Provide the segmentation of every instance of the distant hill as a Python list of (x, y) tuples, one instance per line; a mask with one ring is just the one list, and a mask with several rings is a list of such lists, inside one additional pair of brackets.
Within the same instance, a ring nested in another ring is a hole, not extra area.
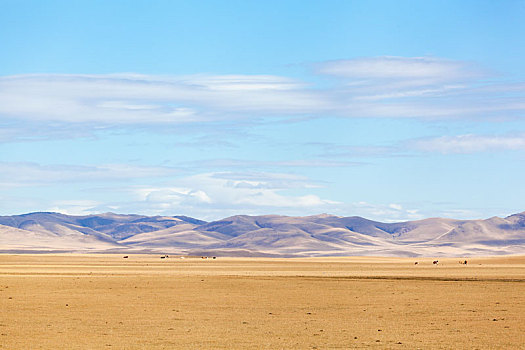
[(212, 222), (207, 222), (184, 216), (158, 216), (126, 215), (110, 213), (82, 216), (74, 216), (48, 212), (38, 212), (11, 216), (0, 216), (0, 252), (155, 252), (162, 253), (231, 256), (318, 256), (372, 255), (383, 256), (460, 256), (514, 254), (525, 254), (525, 212), (503, 218), (495, 217), (484, 220), (460, 220), (437, 218), (396, 223), (383, 223), (359, 217), (342, 217), (324, 214), (315, 216), (295, 217), (273, 215), (257, 216), (238, 215)]

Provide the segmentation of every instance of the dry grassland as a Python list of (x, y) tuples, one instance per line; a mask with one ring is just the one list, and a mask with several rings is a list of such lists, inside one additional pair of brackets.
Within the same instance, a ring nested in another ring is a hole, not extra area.
[(220, 349), (337, 349), (360, 348), (397, 349), (525, 349), (525, 257), (470, 259), (468, 265), (459, 265), (457, 259), (439, 259), (441, 264), (434, 266), (431, 259), (362, 258), (267, 259), (250, 258), (185, 259), (132, 255), (126, 260), (120, 255), (0, 255), (0, 349)]

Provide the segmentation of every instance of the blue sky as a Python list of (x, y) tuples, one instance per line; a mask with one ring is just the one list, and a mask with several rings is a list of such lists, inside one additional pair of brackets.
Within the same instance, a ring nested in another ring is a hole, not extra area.
[(73, 214), (112, 212), (164, 215), (186, 215), (211, 220), (235, 214), (311, 215), (326, 212), (345, 216), (358, 215), (385, 221), (410, 220), (436, 216), (471, 218), (507, 215), (525, 210), (523, 179), (525, 166), (525, 1), (212, 1), (192, 2), (160, 1), (0, 1), (0, 216), (35, 211), (57, 211)]

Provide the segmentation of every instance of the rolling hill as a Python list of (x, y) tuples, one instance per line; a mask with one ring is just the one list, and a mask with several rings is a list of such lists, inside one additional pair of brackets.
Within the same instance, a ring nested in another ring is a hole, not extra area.
[(510, 254), (525, 254), (525, 212), (503, 218), (495, 217), (484, 220), (459, 220), (440, 218), (394, 223), (383, 223), (359, 217), (342, 217), (326, 214), (302, 217), (294, 217), (273, 215), (257, 216), (238, 215), (211, 222), (207, 222), (184, 216), (158, 216), (126, 215), (110, 213), (82, 216), (74, 216), (48, 212), (38, 212), (11, 216), (0, 216), (0, 252), (149, 252), (178, 254), (232, 256), (336, 256), (359, 255), (402, 256), (460, 256)]

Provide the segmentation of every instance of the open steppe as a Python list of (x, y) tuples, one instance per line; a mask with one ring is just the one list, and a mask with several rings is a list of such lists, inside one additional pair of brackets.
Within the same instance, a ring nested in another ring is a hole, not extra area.
[(432, 265), (432, 258), (384, 258), (368, 257), (277, 259), (263, 258), (223, 258), (211, 259), (170, 257), (162, 260), (159, 255), (131, 255), (125, 259), (120, 255), (0, 255), (0, 348), (5, 349), (87, 349), (168, 349), (172, 348), (203, 349), (261, 348), (276, 349), (386, 348), (391, 349), (523, 349), (525, 342), (525, 256), (469, 258), (467, 265), (459, 264), (460, 258), (439, 258), (439, 265)]

